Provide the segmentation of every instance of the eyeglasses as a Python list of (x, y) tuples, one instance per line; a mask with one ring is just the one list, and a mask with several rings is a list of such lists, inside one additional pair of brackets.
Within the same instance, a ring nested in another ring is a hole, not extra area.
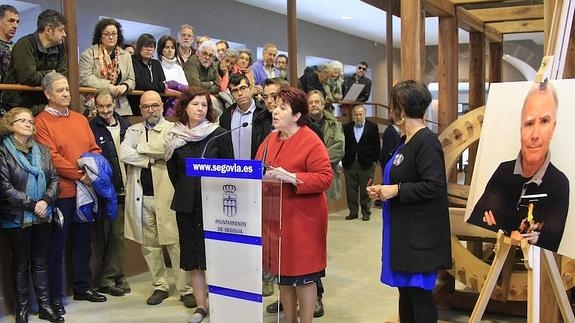
[(203, 56), (207, 56), (209, 58), (213, 58), (214, 56), (214, 54), (212, 53), (210, 53), (206, 51), (203, 51), (199, 53)]
[(118, 33), (114, 33), (113, 31), (113, 33), (103, 32), (102, 35), (102, 37), (116, 38), (118, 35)]
[(112, 104), (109, 104), (105, 105), (96, 105), (96, 107), (98, 110), (102, 110), (107, 109), (105, 110), (113, 109), (114, 105)]
[(268, 99), (270, 99), (274, 101), (276, 101), (278, 97), (278, 94), (276, 93), (272, 93), (269, 95), (262, 95), (264, 101), (268, 101)]
[(236, 95), (240, 93), (238, 92), (243, 92), (247, 90), (248, 88), (249, 90), (249, 86), (246, 86), (244, 85), (236, 88), (234, 88), (229, 91), (233, 94), (237, 94)]
[(23, 123), (27, 125), (35, 125), (35, 121), (33, 120), (22, 118), (18, 119), (16, 119), (11, 123)]
[(367, 71), (367, 67), (359, 66), (357, 66), (357, 69), (360, 70)]
[(141, 105), (140, 108), (142, 110), (155, 111), (159, 109), (161, 105), (161, 104), (154, 103), (154, 104), (145, 105)]

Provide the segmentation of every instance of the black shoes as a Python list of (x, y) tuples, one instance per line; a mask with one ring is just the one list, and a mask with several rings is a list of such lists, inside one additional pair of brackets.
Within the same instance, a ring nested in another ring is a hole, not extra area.
[(98, 288), (98, 292), (101, 293), (108, 294), (114, 296), (124, 296), (126, 292), (125, 291), (125, 290), (117, 286), (106, 286)]
[(322, 299), (321, 297), (317, 297), (316, 301), (316, 305), (314, 311), (314, 318), (322, 317), (324, 314), (324, 308), (323, 304)]
[(66, 311), (60, 299), (55, 299), (51, 301), (50, 304), (52, 308), (55, 313), (61, 316), (66, 314)]
[(169, 297), (169, 293), (168, 292), (156, 289), (157, 290), (154, 290), (151, 296), (147, 299), (146, 303), (149, 305), (156, 305), (160, 304), (163, 300)]
[(271, 314), (274, 313), (282, 312), (283, 310), (283, 306), (280, 301), (276, 301), (266, 306), (266, 312)]
[(363, 215), (362, 217), (362, 221), (369, 221), (370, 219), (370, 215)]
[(350, 220), (357, 219), (358, 217), (358, 215), (351, 215), (351, 214), (347, 216), (346, 215), (345, 220)]
[(63, 317), (59, 314), (52, 308), (51, 308), (49, 304), (39, 304), (39, 311), (38, 316), (39, 314), (39, 319), (51, 321), (49, 322), (63, 322), (65, 321)]
[(120, 289), (124, 290), (125, 293), (129, 293), (131, 292), (131, 288), (127, 281), (128, 280), (123, 279), (116, 282), (116, 287), (120, 288)]
[(73, 297), (74, 300), (86, 301), (95, 302), (106, 302), (107, 300), (106, 296), (102, 295), (91, 289), (90, 289), (85, 292), (81, 293), (75, 293)]
[(180, 297), (180, 301), (182, 301), (187, 308), (193, 308), (197, 307), (197, 302), (193, 294), (191, 293), (189, 294), (181, 295)]

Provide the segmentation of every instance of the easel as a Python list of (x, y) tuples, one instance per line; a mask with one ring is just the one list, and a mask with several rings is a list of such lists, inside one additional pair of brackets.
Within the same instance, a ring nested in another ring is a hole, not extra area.
[[(528, 271), (528, 294), (527, 323), (540, 323), (539, 314), (541, 265), (542, 261), (548, 272), (553, 290), (564, 321), (571, 323), (575, 322), (575, 317), (572, 310), (556, 263), (552, 252), (530, 244), (525, 238), (520, 241), (509, 238), (500, 230), (497, 237), (495, 257), (469, 321), (471, 323), (479, 323), (505, 263), (511, 248), (515, 246), (520, 246), (523, 252), (525, 266)], [(545, 56), (542, 61), (541, 66), (536, 76), (535, 82), (539, 83), (549, 79), (562, 79), (573, 17), (575, 4), (572, 0), (556, 1), (550, 35)], [(554, 55), (550, 55), (554, 48)]]

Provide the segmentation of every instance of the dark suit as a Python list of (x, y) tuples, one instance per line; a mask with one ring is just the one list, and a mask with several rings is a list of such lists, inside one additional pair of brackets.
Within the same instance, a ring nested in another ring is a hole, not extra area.
[[(253, 113), (252, 120), (251, 156), (252, 160), (254, 158), (259, 146), (270, 132), (271, 130), (271, 114), (263, 104), (255, 100), (256, 107)], [(231, 125), (232, 115), (237, 106), (236, 102), (234, 104), (224, 110), (219, 120), (219, 125), (226, 130), (231, 130)]]
[[(501, 163), (488, 182), (483, 194), (476, 204), (467, 222), (495, 231), (502, 229), (508, 233), (518, 230), (522, 220), (527, 217), (527, 203), (519, 203), (521, 194), (527, 195), (547, 193), (547, 197), (534, 202), (533, 216), (535, 222), (543, 224), (536, 245), (552, 251), (557, 251), (562, 238), (569, 206), (569, 179), (550, 162), (538, 186), (535, 182), (526, 183), (533, 178), (526, 178), (514, 172), (516, 160), (512, 160)], [(489, 210), (493, 211), (497, 224), (490, 226), (483, 222), (484, 213)], [(525, 192), (521, 192), (525, 185)]]
[(351, 216), (357, 216), (359, 211), (358, 200), (358, 194), (364, 219), (369, 219), (371, 212), (371, 201), (365, 189), (370, 178), (373, 178), (374, 174), (375, 164), (378, 160), (380, 152), (380, 143), (378, 125), (366, 119), (363, 132), (358, 143), (354, 133), (354, 122), (347, 123), (343, 126), (343, 130), (345, 139), (345, 151), (342, 163), (345, 170), (347, 201)]
[(352, 85), (356, 83), (365, 85), (355, 101), (362, 102), (367, 102), (370, 96), (371, 90), (372, 81), (366, 77), (362, 77), (356, 80), (356, 74), (352, 74), (354, 75), (344, 77), (343, 89), (343, 93), (344, 97), (350, 89)]

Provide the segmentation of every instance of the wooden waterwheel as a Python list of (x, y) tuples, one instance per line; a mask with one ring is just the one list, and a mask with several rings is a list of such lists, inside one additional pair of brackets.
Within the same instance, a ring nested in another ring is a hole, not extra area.
[[(495, 243), (496, 233), (464, 222), (465, 207), (470, 187), (466, 185), (448, 184), (448, 193), (451, 205), (462, 206), (450, 208), (453, 268), (448, 272), (459, 282), (465, 285), (465, 290), (472, 293), (479, 294), (484, 283), (490, 267), (489, 261), (490, 249), (484, 250), (485, 243)], [(444, 151), (447, 174), (451, 174), (459, 158), (466, 149), (479, 140), (482, 126), (485, 107), (480, 107), (469, 112), (452, 123), (439, 137)], [(525, 270), (515, 264), (515, 256), (511, 255), (506, 264), (491, 298), (493, 300), (504, 302), (516, 301), (527, 302), (527, 274)], [(566, 290), (571, 289), (575, 284), (575, 260), (565, 257), (561, 257), (561, 275)], [(519, 309), (505, 308), (504, 312), (519, 314), (525, 309), (524, 303)], [(467, 246), (461, 242), (466, 240)]]

